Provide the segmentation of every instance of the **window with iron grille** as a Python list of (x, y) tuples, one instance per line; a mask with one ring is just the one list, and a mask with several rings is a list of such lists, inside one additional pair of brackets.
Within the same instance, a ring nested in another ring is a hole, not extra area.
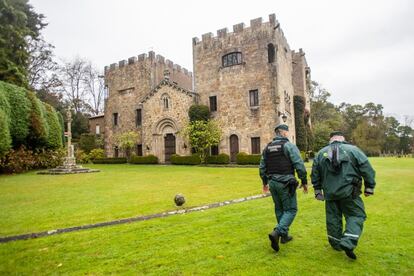
[(142, 109), (136, 109), (136, 127), (138, 127), (142, 125)]
[(259, 106), (259, 100), (258, 91), (257, 89), (255, 90), (250, 90), (249, 92), (250, 106)]
[(242, 53), (240, 52), (233, 52), (228, 54), (227, 54), (222, 57), (222, 66), (225, 67), (241, 64), (242, 62)]
[(217, 97), (215, 96), (210, 96), (209, 99), (210, 107), (210, 111), (217, 111)]
[(117, 158), (119, 157), (119, 149), (117, 145), (114, 149), (114, 157)]
[(260, 137), (252, 137), (251, 140), (251, 148), (252, 154), (260, 154)]

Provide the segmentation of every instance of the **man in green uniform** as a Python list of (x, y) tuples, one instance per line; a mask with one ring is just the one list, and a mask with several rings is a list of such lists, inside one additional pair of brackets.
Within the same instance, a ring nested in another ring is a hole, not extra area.
[(260, 162), (259, 171), (263, 184), (263, 192), (266, 193), (270, 190), (275, 206), (275, 214), (278, 223), (272, 232), (268, 235), (271, 242), (271, 246), (276, 252), (279, 251), (279, 242), (286, 243), (292, 240), (292, 237), (288, 235), (289, 227), (292, 223), (297, 213), (297, 206), (296, 191), (298, 183), (294, 175), (294, 169), (298, 173), (304, 192), (307, 192), (307, 174), (306, 169), (300, 155), (298, 148), (293, 144), (289, 142), (288, 138), (289, 130), (286, 124), (281, 124), (275, 127), (276, 137), (266, 147), (263, 151)]
[[(364, 192), (365, 196), (373, 195), (375, 186), (375, 173), (366, 155), (357, 147), (346, 142), (342, 133), (338, 131), (331, 133), (329, 145), (320, 150), (313, 162), (311, 177), (313, 186), (315, 190), (315, 198), (319, 200), (325, 200), (326, 218), (328, 240), (331, 246), (337, 250), (344, 250), (347, 256), (352, 259), (356, 259), (356, 255), (353, 251), (357, 245), (358, 240), (362, 232), (364, 222), (366, 218), (363, 201), (360, 197), (363, 177), (365, 189)], [(345, 216), (345, 231), (343, 231), (342, 216)]]

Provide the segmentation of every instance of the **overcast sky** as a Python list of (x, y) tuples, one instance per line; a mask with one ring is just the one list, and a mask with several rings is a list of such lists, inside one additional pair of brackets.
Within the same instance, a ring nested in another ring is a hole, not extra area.
[(57, 57), (69, 60), (76, 56), (87, 58), (102, 70), (105, 65), (152, 50), (192, 71), (192, 38), (210, 32), (226, 27), (231, 31), (233, 25), (242, 22), (249, 26), (250, 19), (261, 17), (267, 22), (269, 14), (275, 13), (292, 49), (303, 48), (312, 71), (312, 79), (320, 83), (332, 93), (331, 101), (337, 104), (344, 102), (363, 104), (369, 102), (383, 104), (386, 115), (395, 115), (401, 122), (403, 115), (414, 116), (414, 91), (412, 82), (414, 81), (414, 1), (407, 0), (373, 1), (337, 1), (333, 0), (291, 1), (283, 0), (225, 1), (143, 0), (30, 0), (36, 11), (44, 14), (49, 24), (43, 32), (46, 40), (55, 46), (55, 53)]

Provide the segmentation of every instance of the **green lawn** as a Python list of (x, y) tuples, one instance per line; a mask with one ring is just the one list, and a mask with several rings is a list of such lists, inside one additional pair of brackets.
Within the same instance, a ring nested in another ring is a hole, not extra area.
[[(274, 227), (273, 205), (270, 198), (241, 203), (200, 212), (141, 222), (70, 233), (31, 240), (0, 244), (0, 274), (162, 274), (175, 275), (212, 274), (273, 275), (277, 274), (396, 275), (414, 275), (414, 269), (413, 199), (414, 185), (414, 159), (377, 159), (371, 160), (377, 172), (377, 187), (375, 196), (365, 199), (368, 217), (360, 243), (356, 251), (359, 260), (351, 261), (342, 253), (330, 249), (326, 239), (323, 204), (314, 200), (312, 194), (298, 196), (299, 213), (291, 229), (295, 241), (283, 246), (277, 255), (270, 249), (267, 234)], [(43, 177), (32, 174), (1, 177), (0, 182), (1, 234), (23, 232), (27, 229), (36, 230), (34, 221), (39, 229), (49, 228), (59, 223), (66, 225), (172, 209), (171, 196), (180, 191), (187, 195), (190, 205), (240, 197), (258, 193), (260, 186), (255, 169), (246, 169), (187, 167), (138, 167), (125, 166), (98, 166), (105, 171), (97, 175)], [(49, 214), (43, 214), (50, 209), (58, 209), (62, 221)], [(33, 203), (20, 206), (26, 200)], [(82, 210), (82, 215), (70, 214)], [(139, 190), (139, 185), (145, 185), (146, 189)], [(28, 219), (33, 223), (22, 222)]]

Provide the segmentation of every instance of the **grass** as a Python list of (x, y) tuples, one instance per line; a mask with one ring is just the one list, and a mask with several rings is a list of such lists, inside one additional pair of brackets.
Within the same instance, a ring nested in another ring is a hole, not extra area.
[[(181, 275), (206, 274), (269, 275), (281, 274), (378, 275), (414, 275), (413, 211), (414, 171), (414, 159), (378, 159), (372, 161), (377, 173), (378, 185), (374, 197), (364, 199), (368, 216), (360, 243), (356, 251), (359, 260), (351, 261), (342, 253), (330, 249), (326, 239), (324, 206), (310, 195), (298, 194), (299, 213), (291, 229), (295, 241), (283, 246), (277, 255), (270, 249), (267, 234), (274, 227), (273, 205), (270, 198), (247, 202), (205, 211), (136, 223), (76, 232), (32, 240), (0, 244), (0, 274), (120, 274)], [(154, 199), (165, 195), (160, 189), (170, 189), (174, 182), (188, 173), (212, 179), (216, 176), (227, 177), (230, 182), (223, 182), (210, 191), (204, 186), (193, 187), (187, 191), (187, 197), (209, 202), (243, 196), (258, 193), (257, 170), (247, 169), (196, 168), (182, 167), (101, 167), (105, 173), (123, 171), (129, 176), (135, 170), (152, 171), (169, 170), (171, 185), (164, 185), (158, 182), (158, 175), (148, 174), (146, 182), (155, 176)], [(3, 184), (24, 190), (21, 186), (43, 185), (32, 182), (27, 184), (21, 177), (29, 181), (38, 177), (32, 174), (9, 176), (0, 179), (1, 205), (3, 205)], [(66, 193), (56, 193), (52, 190), (62, 187), (45, 182), (44, 185), (49, 185), (50, 193), (63, 199), (70, 196)], [(152, 205), (152, 198), (143, 197), (146, 204)], [(82, 188), (77, 188), (76, 192), (82, 199)], [(128, 201), (118, 209), (128, 209)], [(41, 206), (32, 206), (41, 214)], [(238, 181), (230, 181), (239, 175)], [(167, 195), (166, 200), (171, 201), (171, 197)], [(38, 197), (32, 193), (33, 199)]]

